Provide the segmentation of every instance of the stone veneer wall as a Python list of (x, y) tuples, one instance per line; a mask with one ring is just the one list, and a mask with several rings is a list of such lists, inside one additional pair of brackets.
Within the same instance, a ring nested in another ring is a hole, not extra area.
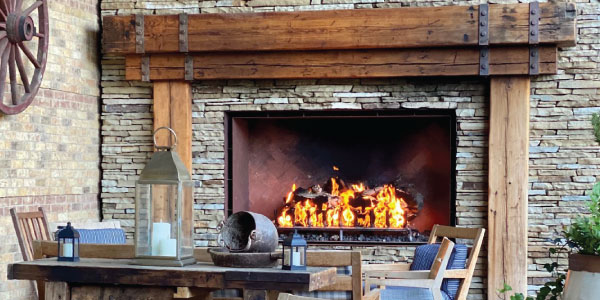
[[(429, 78), (423, 79), (307, 80), (215, 81), (193, 83), (193, 175), (197, 185), (195, 196), (195, 218), (196, 246), (215, 245), (215, 226), (223, 218), (224, 194), (224, 140), (223, 123), (225, 111), (244, 110), (395, 109), (439, 108), (456, 110), (458, 125), (457, 180), (457, 225), (462, 226), (485, 227), (487, 223), (487, 153), (489, 113), (487, 79), (457, 78), (450, 79)], [(590, 122), (591, 113), (600, 111), (599, 30), (600, 6), (598, 1), (578, 1), (578, 46), (560, 50), (559, 74), (552, 76), (540, 76), (532, 79), (530, 148), (529, 247), (530, 290), (534, 290), (549, 277), (543, 270), (543, 264), (548, 261), (547, 239), (582, 212), (587, 190), (600, 175), (600, 148), (594, 143)], [(131, 237), (133, 233), (134, 183), (150, 154), (152, 123), (152, 91), (150, 83), (124, 81), (124, 58), (104, 56), (102, 60), (102, 174), (102, 208), (105, 218), (121, 219)], [(106, 0), (101, 2), (103, 15), (201, 13), (226, 13), (272, 11), (341, 9), (479, 4), (483, 1), (381, 0), (262, 0), (178, 1)], [(413, 251), (408, 247), (371, 247), (362, 249), (366, 261), (409, 261)], [(469, 299), (484, 299), (486, 253), (484, 248)], [(488, 3), (513, 3), (518, 1), (507, 0)]]
[(4, 241), (0, 245), (0, 299), (36, 299), (32, 283), (25, 281), (7, 281), (7, 263), (23, 260), (18, 244), (9, 211), (10, 207), (16, 207), (18, 211), (34, 211), (40, 206), (44, 208), (50, 221), (67, 220), (81, 221), (85, 220), (98, 221), (100, 217), (99, 204), (100, 157), (99, 116), (99, 75), (97, 38), (99, 30), (98, 0), (49, 0), (50, 41), (48, 62), (42, 86), (32, 105), (21, 114), (10, 116), (0, 114), (0, 240)]

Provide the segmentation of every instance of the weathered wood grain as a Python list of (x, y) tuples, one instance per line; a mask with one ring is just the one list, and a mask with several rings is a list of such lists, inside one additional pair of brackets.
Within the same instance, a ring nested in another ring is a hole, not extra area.
[[(394, 49), (372, 50), (341, 50), (306, 52), (305, 51), (224, 53), (212, 53), (194, 54), (194, 80), (218, 79), (275, 79), (312, 78), (360, 78), (434, 76), (479, 76), (479, 51), (474, 48), (441, 48), (439, 49)], [(529, 73), (529, 51), (527, 47), (503, 47), (490, 49), (490, 75), (524, 75)], [(157, 54), (150, 57), (150, 80), (184, 80), (184, 55), (176, 54)], [(540, 50), (540, 74), (556, 74), (557, 51), (555, 46), (542, 46)], [(141, 56), (131, 55), (126, 58), (126, 80), (141, 80)]]
[(73, 286), (71, 289), (71, 300), (151, 300), (172, 299), (176, 288), (160, 287), (147, 287), (125, 286)]
[[(478, 6), (446, 6), (442, 7), (423, 7), (380, 9), (248, 13), (226, 14), (197, 14), (188, 16), (189, 30), (189, 52), (220, 51), (251, 51), (401, 48), (476, 46), (478, 42)], [(525, 4), (504, 4), (490, 5), (489, 32), (491, 45), (528, 44), (529, 7)], [(540, 27), (540, 44), (574, 45), (575, 40), (575, 5), (571, 3), (540, 3), (541, 16)], [(179, 19), (177, 15), (149, 15), (145, 17), (144, 35), (145, 53), (179, 53)], [(134, 16), (105, 16), (103, 20), (103, 45), (105, 53), (135, 54), (135, 35)]]
[(70, 288), (67, 282), (58, 282), (52, 281), (45, 283), (45, 295), (43, 296), (40, 295), (40, 299), (53, 300), (61, 299), (62, 300), (70, 300), (71, 298)]
[(490, 100), (489, 173), (488, 234), (488, 299), (495, 299), (497, 290), (502, 288), (504, 284), (510, 285), (516, 293), (527, 293), (527, 258), (528, 170), (530, 86), (530, 79), (526, 77), (495, 77), (491, 79)]
[(220, 267), (205, 263), (201, 263), (184, 267), (162, 267), (133, 265), (134, 260), (100, 259), (90, 259), (82, 258), (79, 263), (59, 262), (55, 259), (47, 259), (29, 262), (23, 262), (12, 264), (8, 275), (9, 279), (32, 280), (43, 280), (96, 285), (111, 284), (150, 286), (191, 287), (219, 289), (228, 288), (240, 288), (280, 290), (298, 290), (311, 291), (334, 283), (336, 272), (336, 268), (318, 268), (310, 267), (305, 271), (285, 271), (278, 268), (257, 268), (239, 269)]

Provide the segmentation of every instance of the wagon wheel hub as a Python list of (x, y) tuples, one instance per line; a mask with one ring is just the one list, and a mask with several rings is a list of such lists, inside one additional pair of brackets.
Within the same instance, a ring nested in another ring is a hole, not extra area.
[(26, 16), (18, 14), (9, 14), (7, 17), (6, 28), (7, 36), (11, 42), (16, 43), (24, 41), (29, 41), (33, 39), (36, 30), (34, 21), (31, 16)]
[(49, 33), (48, 0), (0, 0), (0, 113), (5, 114), (16, 114), (21, 112), (29, 106), (40, 88), (45, 69), (48, 56)]

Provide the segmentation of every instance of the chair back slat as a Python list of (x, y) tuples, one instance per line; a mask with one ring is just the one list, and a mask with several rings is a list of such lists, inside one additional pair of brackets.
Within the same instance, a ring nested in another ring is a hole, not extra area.
[(443, 279), (444, 273), (448, 264), (449, 259), (452, 251), (454, 247), (454, 243), (448, 239), (444, 238), (436, 256), (433, 264), (430, 270), (429, 279), (435, 280), (435, 287), (440, 287)]
[(46, 215), (41, 206), (38, 211), (28, 212), (18, 212), (13, 208), (10, 209), (14, 227), (18, 239), (21, 252), (25, 261), (30, 261), (34, 259), (33, 240), (52, 240), (48, 229)]

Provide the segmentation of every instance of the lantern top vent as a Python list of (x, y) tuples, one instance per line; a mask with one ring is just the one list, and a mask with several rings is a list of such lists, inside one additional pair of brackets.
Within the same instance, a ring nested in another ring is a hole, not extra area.
[(191, 180), (191, 176), (185, 165), (177, 153), (173, 150), (177, 143), (177, 138), (175, 132), (171, 129), (167, 127), (161, 127), (154, 132), (154, 136), (160, 129), (168, 129), (175, 138), (175, 142), (173, 146), (169, 147), (165, 146), (158, 146), (156, 143), (156, 139), (154, 138), (154, 144), (158, 151), (153, 154), (150, 160), (146, 165), (141, 174), (138, 180), (139, 183), (150, 184), (173, 184), (182, 181), (187, 181)]

